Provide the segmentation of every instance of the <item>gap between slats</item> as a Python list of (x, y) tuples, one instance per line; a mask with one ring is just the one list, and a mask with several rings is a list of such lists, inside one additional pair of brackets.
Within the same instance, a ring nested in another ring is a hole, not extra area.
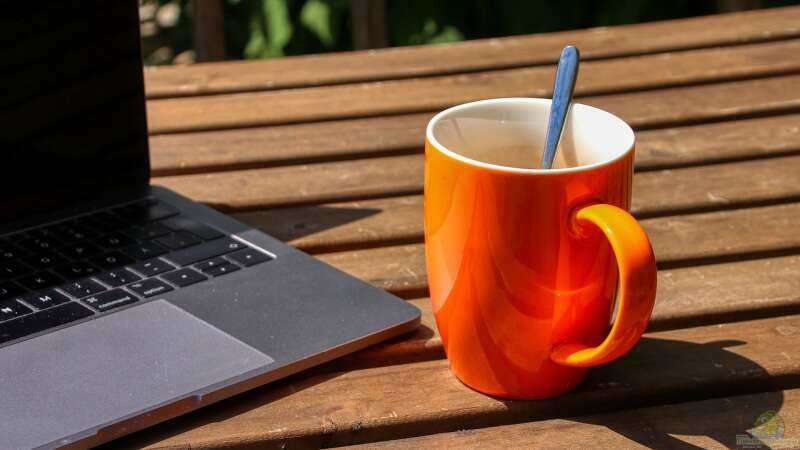
[[(227, 211), (251, 211), (269, 208), (382, 198), (423, 193), (423, 155), (401, 156), (242, 171), (166, 177), (154, 180), (156, 184), (162, 184), (197, 200)], [(790, 202), (800, 200), (800, 186), (796, 182), (796, 175), (800, 169), (800, 156), (795, 155), (748, 161), (637, 173), (634, 178), (632, 211), (642, 218)]]
[[(549, 97), (553, 68), (546, 68), (534, 74), (519, 70), (414, 80), (407, 80), (254, 93), (180, 99), (153, 100), (148, 103), (148, 115), (151, 135), (284, 125), (296, 123), (324, 122), (329, 120), (387, 116), (437, 111), (453, 105), (479, 99), (501, 97)], [(617, 63), (593, 72), (589, 62), (576, 86), (576, 99), (618, 114), (640, 130), (709, 122), (727, 117), (751, 117), (778, 112), (789, 112), (798, 109), (797, 99), (792, 97), (800, 69), (797, 65), (767, 65), (764, 69), (741, 72), (743, 80), (731, 81), (724, 67), (712, 68), (693, 76), (708, 83), (686, 84), (692, 67), (714, 63), (699, 57), (697, 61), (685, 61), (687, 68), (654, 67), (646, 61), (637, 61), (626, 68)], [(667, 102), (681, 102), (682, 108), (658, 109), (658, 105)], [(754, 52), (748, 58), (772, 60), (769, 56)], [(666, 59), (662, 64), (671, 64), (681, 61), (680, 57)]]
[[(223, 171), (233, 171), (350, 160), (421, 154), (426, 124), (432, 115), (429, 113), (384, 118), (344, 120), (315, 124), (303, 124), (275, 127), (155, 136), (150, 138), (152, 172), (154, 176), (184, 175)], [(725, 122), (654, 130), (636, 130), (636, 168), (638, 172), (749, 160), (777, 156), (786, 156), (800, 153), (800, 113), (753, 119), (736, 118)]]

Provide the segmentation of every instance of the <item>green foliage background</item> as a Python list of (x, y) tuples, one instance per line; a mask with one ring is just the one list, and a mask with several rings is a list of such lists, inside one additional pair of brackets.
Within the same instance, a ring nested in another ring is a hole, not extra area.
[[(717, 13), (717, 2), (710, 0), (563, 0), (556, 1), (534, 0), (387, 0), (387, 21), (390, 45), (397, 46), (452, 42), (462, 40), (635, 23)], [(224, 5), (227, 55), (230, 59), (263, 58), (347, 50), (352, 50), (349, 0), (225, 0)], [(192, 48), (191, 7), (188, 0), (143, 0), (153, 4), (177, 3), (181, 8), (180, 18), (174, 26), (162, 29), (155, 35), (144, 39), (146, 60), (150, 63), (170, 63), (170, 59), (159, 61), (148, 60), (147, 53), (167, 45), (175, 55)], [(796, 0), (765, 0), (761, 3), (766, 7), (800, 3)]]

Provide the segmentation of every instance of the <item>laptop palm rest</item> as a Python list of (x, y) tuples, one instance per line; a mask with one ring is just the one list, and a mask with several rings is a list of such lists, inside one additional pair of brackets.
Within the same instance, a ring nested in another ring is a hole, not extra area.
[(93, 434), (110, 418), (121, 419), (134, 416), (146, 409), (191, 396), (197, 391), (207, 391), (208, 387), (263, 367), (273, 362), (272, 358), (232, 337), (179, 308), (163, 300), (158, 300), (0, 349), (0, 417), (4, 417), (6, 433), (0, 442), (1, 448), (24, 448), (36, 442), (46, 446), (60, 443), (54, 441), (70, 435), (77, 439)]

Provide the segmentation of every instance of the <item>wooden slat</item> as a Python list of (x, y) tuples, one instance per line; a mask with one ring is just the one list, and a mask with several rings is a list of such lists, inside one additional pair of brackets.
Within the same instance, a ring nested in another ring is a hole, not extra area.
[(542, 64), (555, 62), (565, 41), (580, 47), (583, 60), (744, 43), (793, 37), (800, 35), (796, 25), (800, 19), (800, 8), (789, 8), (614, 27), (609, 27), (528, 36), (472, 41), (454, 44), (285, 58), (266, 61), (251, 61), (221, 64), (199, 64), (188, 67), (162, 67), (146, 69), (146, 92), (149, 97), (162, 97), (245, 91), (375, 80)]
[(418, 114), (358, 119), (352, 119), (313, 123), (254, 128), (157, 135), (150, 136), (151, 163), (154, 174), (159, 175), (233, 168), (300, 163), (387, 154), (412, 149), (417, 153), (421, 153), (425, 126), (433, 113)]
[[(433, 113), (416, 114), (268, 127), (158, 135), (150, 137), (152, 171), (156, 175), (168, 175), (193, 172), (292, 164), (391, 154), (400, 152), (421, 153), (425, 127)], [(742, 159), (800, 151), (800, 114), (787, 115), (665, 129), (637, 131), (636, 169), (652, 169)]]
[[(317, 253), (357, 249), (362, 248), (423, 242), (422, 195), (390, 198), (267, 210), (234, 214), (238, 219), (308, 252)], [(729, 255), (731, 249), (736, 249), (735, 253), (761, 253), (800, 246), (800, 235), (791, 225), (800, 221), (800, 202), (782, 206), (771, 206), (709, 213), (646, 219), (642, 223), (652, 240), (657, 255), (664, 265), (706, 256), (709, 259), (719, 259)], [(741, 236), (755, 236), (752, 240), (743, 240)]]
[[(681, 267), (703, 263), (800, 252), (800, 235), (793, 225), (800, 222), (800, 203), (790, 205), (682, 216), (676, 216), (647, 220), (643, 223), (653, 244), (659, 268)], [(406, 297), (413, 297), (427, 291), (427, 280), (424, 261), (424, 245), (420, 243), (322, 254), (318, 256), (323, 260), (357, 277), (368, 281), (382, 288)]]
[[(236, 210), (318, 203), (422, 193), (423, 181), (423, 155), (408, 155), (347, 161), (190, 175), (169, 176), (156, 179), (155, 183), (165, 185), (198, 201), (205, 202), (227, 210)], [(777, 158), (638, 173), (634, 178), (633, 211), (641, 215), (654, 215), (791, 199), (800, 195), (800, 186), (796, 181), (796, 175), (800, 169), (800, 156), (787, 156)]]
[[(659, 271), (657, 300), (648, 328), (649, 332), (685, 327), (800, 313), (800, 256), (790, 256), (666, 270)], [(409, 336), (405, 336), (340, 359), (333, 365), (340, 370), (386, 365), (443, 358), (444, 353), (428, 297), (409, 301), (422, 311), (422, 326)]]
[(422, 243), (352, 251), (346, 251), (317, 255), (321, 260), (359, 278), (402, 297), (409, 298), (426, 295), (427, 291), (427, 277), (425, 266), (424, 247)]
[[(722, 449), (741, 448), (746, 444), (768, 448), (800, 448), (800, 389), (795, 389), (650, 407), (612, 413), (468, 430), (355, 446), (354, 449), (430, 449), (435, 448), (484, 449), (489, 443), (495, 448), (592, 448), (605, 449), (688, 448)], [(783, 432), (752, 441), (737, 441), (737, 437), (748, 439), (754, 437), (747, 432), (756, 429), (758, 417), (769, 411), (777, 412), (783, 427)]]
[(640, 217), (652, 216), (765, 203), (789, 199), (796, 200), (800, 194), (800, 183), (797, 183), (797, 173), (800, 173), (800, 156), (785, 157), (680, 169), (645, 172), (634, 177), (634, 196), (632, 202), (632, 211)]
[(533, 401), (505, 401), (480, 394), (464, 386), (451, 375), (445, 359), (433, 361), (295, 378), (248, 394), (150, 430), (119, 444), (155, 448), (184, 447), (223, 448), (276, 448), (282, 445), (300, 448), (341, 445), (567, 416), (588, 414), (674, 402), (794, 388), (800, 384), (800, 316), (778, 318), (686, 329), (648, 334), (628, 355), (613, 363), (595, 369), (585, 383), (574, 392), (556, 399)]
[[(798, 62), (784, 55), (800, 50), (800, 41), (756, 45), (748, 56), (738, 55), (736, 50), (701, 50), (687, 52), (583, 63), (576, 90), (576, 96), (585, 97), (582, 101), (616, 113), (635, 126), (705, 120), (721, 115), (726, 117), (800, 107), (800, 75), (722, 83), (707, 86), (674, 88), (606, 97), (599, 94), (690, 83), (716, 81), (758, 74), (797, 71)], [(540, 67), (415, 79), (263, 92), (155, 100), (148, 101), (149, 128), (152, 134), (186, 131), (245, 127), (439, 110), (458, 103), (494, 97), (545, 97), (550, 95), (554, 67)], [(760, 51), (766, 46), (775, 47), (769, 52)]]
[(316, 253), (349, 250), (370, 247), (415, 243), (421, 242), (423, 237), (423, 197), (419, 195), (406, 196), (317, 205), (312, 205), (234, 213), (235, 218), (307, 252)]
[(646, 170), (730, 161), (784, 154), (795, 154), (800, 152), (800, 113), (787, 115), (656, 130), (636, 131), (636, 168)]
[[(658, 297), (650, 325), (650, 330), (655, 330), (800, 312), (800, 255), (660, 270)], [(788, 250), (796, 253), (800, 247), (800, 238), (793, 226), (800, 218), (800, 204), (644, 220), (643, 224), (651, 237), (660, 266), (679, 265), (668, 263), (750, 258), (754, 255), (780, 255)], [(323, 260), (353, 275), (404, 296), (427, 295), (427, 281), (425, 271), (423, 245), (412, 245), (321, 255)], [(423, 327), (409, 338), (404, 338), (343, 359), (340, 366), (349, 367), (388, 364), (398, 361), (423, 360), (442, 356), (441, 343), (435, 329), (428, 299), (411, 300), (423, 313)]]
[(220, 209), (252, 209), (258, 207), (324, 202), (344, 198), (352, 199), (388, 195), (400, 195), (420, 192), (422, 184), (422, 155), (403, 156), (281, 167), (201, 174), (160, 177), (153, 182), (172, 188), (196, 200), (211, 204)]

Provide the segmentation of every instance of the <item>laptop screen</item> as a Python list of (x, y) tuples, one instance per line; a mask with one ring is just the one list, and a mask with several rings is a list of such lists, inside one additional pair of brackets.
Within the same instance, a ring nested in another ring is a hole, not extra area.
[(0, 157), (0, 218), (18, 217), (31, 212), (46, 210), (91, 196), (103, 196), (122, 188), (134, 188), (148, 183), (149, 171), (137, 0), (90, 0), (0, 1), (3, 9), (0, 15)]

